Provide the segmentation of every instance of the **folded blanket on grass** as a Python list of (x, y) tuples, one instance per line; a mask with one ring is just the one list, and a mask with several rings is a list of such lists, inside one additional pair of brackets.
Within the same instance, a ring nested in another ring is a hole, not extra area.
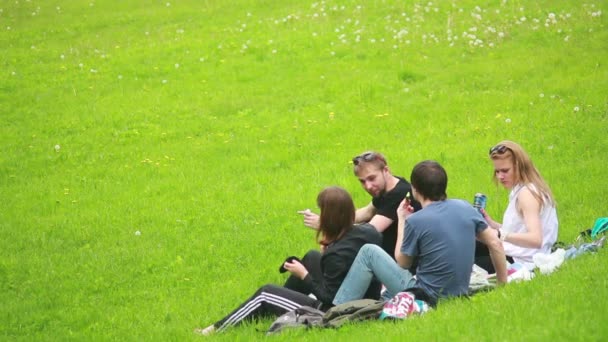
[[(533, 256), (533, 260), (536, 267), (541, 274), (549, 274), (553, 272), (562, 265), (565, 260), (572, 259), (584, 254), (598, 251), (606, 243), (606, 235), (600, 238), (590, 242), (583, 242), (578, 239), (576, 244), (568, 245), (561, 244), (563, 248), (558, 248), (550, 254), (539, 253)], [(472, 271), (469, 288), (469, 294), (473, 294), (482, 291), (492, 290), (496, 285), (496, 274), (490, 274), (481, 267), (474, 265)], [(534, 278), (535, 274), (520, 263), (514, 263), (507, 266), (508, 282), (517, 281), (526, 281)]]

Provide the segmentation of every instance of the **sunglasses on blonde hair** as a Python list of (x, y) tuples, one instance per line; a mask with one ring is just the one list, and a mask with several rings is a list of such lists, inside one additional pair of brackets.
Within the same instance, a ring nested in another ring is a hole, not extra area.
[(489, 153), (489, 155), (496, 154), (503, 154), (509, 149), (507, 146), (500, 144), (490, 148)]
[(356, 166), (360, 164), (362, 162), (366, 162), (381, 161), (383, 164), (387, 165), (386, 161), (384, 157), (378, 153), (374, 152), (366, 152), (356, 156), (352, 159), (352, 163)]

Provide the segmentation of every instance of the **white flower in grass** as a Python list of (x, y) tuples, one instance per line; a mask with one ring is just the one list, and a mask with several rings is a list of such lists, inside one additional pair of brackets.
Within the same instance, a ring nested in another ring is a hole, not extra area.
[(276, 48), (275, 50), (274, 48), (272, 51), (272, 54), (276, 54), (277, 52)]
[(180, 66), (179, 63), (175, 63), (175, 65), (174, 65), (177, 70)]
[(540, 93), (539, 96), (540, 98), (544, 98), (545, 94), (544, 96), (544, 93)]
[(60, 152), (59, 151), (61, 148), (62, 147), (58, 144), (57, 143), (54, 147), (54, 149), (56, 152)]
[(166, 7), (170, 7), (171, 5), (171, 3), (167, 2), (166, 5)]
[(574, 112), (579, 112), (580, 110), (581, 109), (577, 106), (576, 106), (573, 108)]
[(95, 69), (90, 69), (90, 72), (92, 73), (96, 73), (99, 72)]
[(166, 84), (168, 82), (165, 78), (163, 81), (162, 79), (162, 84)]
[(136, 230), (134, 234), (136, 235), (134, 236), (140, 236), (141, 234), (142, 233), (138, 230), (137, 231)]
[(123, 76), (122, 75), (118, 75), (118, 78), (119, 80), (123, 78)]
[(506, 118), (505, 121), (505, 123), (509, 124), (510, 122), (511, 124), (511, 119), (510, 118)]

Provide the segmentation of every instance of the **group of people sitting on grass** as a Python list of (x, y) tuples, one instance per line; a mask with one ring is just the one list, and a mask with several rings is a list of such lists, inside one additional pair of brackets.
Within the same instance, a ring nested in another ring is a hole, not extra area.
[(507, 283), (507, 262), (518, 262), (533, 270), (533, 256), (538, 253), (549, 254), (558, 234), (558, 223), (553, 196), (550, 189), (522, 147), (511, 141), (502, 141), (489, 150), (489, 157), (494, 167), (494, 180), (510, 190), (509, 202), (501, 223), (495, 221), (484, 209), (478, 210), (467, 201), (447, 198), (446, 192), (448, 177), (443, 167), (435, 161), (423, 161), (414, 166), (410, 176), (411, 185), (406, 179), (392, 174), (384, 156), (376, 152), (367, 152), (353, 158), (354, 173), (363, 187), (372, 197), (371, 203), (363, 208), (356, 209), (350, 194), (340, 187), (329, 187), (322, 190), (317, 197), (318, 215), (308, 210), (301, 211), (305, 225), (316, 230), (320, 250), (309, 251), (303, 258), (286, 260), (282, 268), (291, 274), (283, 286), (269, 284), (261, 287), (248, 299), (231, 313), (208, 327), (194, 330), (204, 335), (222, 331), (245, 320), (268, 315), (280, 315), (303, 306), (309, 306), (324, 311), (336, 305), (363, 298), (388, 300), (401, 291), (410, 291), (433, 308), (441, 298), (467, 296), (473, 263), (495, 274), (499, 285)]

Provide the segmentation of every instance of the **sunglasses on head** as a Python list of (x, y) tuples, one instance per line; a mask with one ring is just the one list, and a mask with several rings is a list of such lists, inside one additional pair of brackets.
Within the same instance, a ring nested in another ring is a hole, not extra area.
[(355, 166), (359, 165), (362, 162), (370, 162), (374, 161), (379, 160), (385, 164), (386, 164), (386, 160), (379, 154), (375, 152), (366, 152), (353, 158), (352, 161)]
[(489, 149), (489, 155), (496, 154), (501, 154), (505, 153), (505, 152), (510, 149), (507, 146), (503, 145), (497, 145)]

